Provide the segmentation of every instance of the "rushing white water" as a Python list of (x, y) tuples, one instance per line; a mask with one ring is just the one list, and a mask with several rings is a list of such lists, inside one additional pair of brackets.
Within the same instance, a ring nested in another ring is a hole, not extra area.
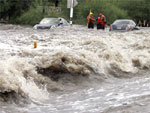
[[(105, 31), (93, 29), (88, 29), (83, 26), (75, 25), (67, 27), (60, 27), (49, 30), (34, 30), (31, 28), (12, 25), (0, 25), (0, 79), (0, 113), (78, 113), (143, 113), (148, 113), (150, 110), (150, 89), (149, 91), (150, 81), (149, 71), (150, 65), (150, 28), (142, 28), (141, 30), (128, 32), (109, 32), (107, 28)], [(37, 48), (34, 48), (34, 42), (37, 42)]]

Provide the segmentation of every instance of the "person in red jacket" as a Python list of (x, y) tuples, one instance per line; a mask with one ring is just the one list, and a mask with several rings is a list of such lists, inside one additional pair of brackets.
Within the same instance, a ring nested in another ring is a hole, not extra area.
[(95, 20), (93, 16), (93, 15), (92, 11), (87, 18), (88, 24), (88, 28), (92, 28), (93, 30), (94, 26), (94, 20)]
[(104, 30), (105, 29), (106, 21), (105, 16), (101, 13), (100, 13), (98, 18), (96, 19), (97, 23), (97, 29), (103, 29)]

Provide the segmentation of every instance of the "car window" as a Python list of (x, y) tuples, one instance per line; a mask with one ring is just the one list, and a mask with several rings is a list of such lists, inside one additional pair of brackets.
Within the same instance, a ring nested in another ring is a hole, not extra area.
[(45, 18), (41, 20), (40, 24), (45, 24), (58, 25), (59, 23), (59, 19), (55, 18)]
[(130, 24), (134, 26), (136, 25), (134, 21), (131, 21)]
[(119, 25), (129, 24), (131, 22), (124, 20), (118, 20), (113, 23)]

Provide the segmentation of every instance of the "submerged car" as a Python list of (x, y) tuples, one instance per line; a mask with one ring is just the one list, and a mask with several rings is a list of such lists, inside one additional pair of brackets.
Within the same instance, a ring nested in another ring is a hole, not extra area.
[(114, 20), (113, 24), (110, 25), (110, 29), (108, 30), (113, 31), (125, 31), (138, 30), (139, 28), (140, 27), (136, 26), (136, 24), (133, 20), (127, 19), (120, 19), (115, 21)]
[(51, 29), (52, 27), (65, 26), (69, 26), (69, 23), (63, 18), (44, 18), (40, 21), (41, 22), (37, 24), (32, 28), (35, 29)]

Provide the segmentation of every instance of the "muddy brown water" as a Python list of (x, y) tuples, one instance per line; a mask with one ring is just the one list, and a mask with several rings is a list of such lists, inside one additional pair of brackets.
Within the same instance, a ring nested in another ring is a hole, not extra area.
[[(141, 30), (126, 32), (109, 32), (108, 27), (105, 31), (95, 29), (91, 30), (86, 28), (85, 26), (75, 25), (71, 27), (60, 27), (49, 30), (34, 30), (30, 27), (25, 27), (13, 25), (1, 25), (0, 26), (0, 100), (0, 113), (150, 113), (150, 71), (149, 73), (150, 65), (150, 28), (141, 28)], [(34, 48), (34, 42), (37, 42), (37, 48)]]

